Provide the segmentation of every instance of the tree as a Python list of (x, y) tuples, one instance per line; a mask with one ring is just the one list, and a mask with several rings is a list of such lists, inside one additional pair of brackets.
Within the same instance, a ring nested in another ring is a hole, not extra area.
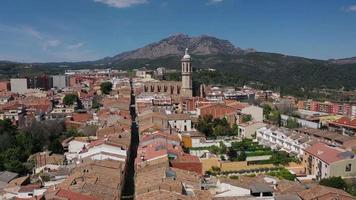
[(63, 146), (62, 145), (58, 139), (55, 140), (49, 144), (48, 149), (50, 151), (53, 153), (58, 154), (63, 154), (64, 152)]
[(63, 99), (63, 103), (68, 106), (70, 106), (78, 103), (79, 99), (77, 95), (75, 94), (67, 94)]
[(242, 118), (242, 122), (248, 122), (252, 120), (252, 116), (250, 115), (243, 115)]
[(101, 101), (100, 96), (96, 95), (95, 95), (93, 99), (92, 107), (93, 109), (97, 109), (101, 107), (102, 105), (100, 103), (100, 99)]
[(199, 117), (199, 120), (197, 126), (197, 130), (203, 133), (208, 137), (213, 137), (213, 116), (209, 115), (201, 117)]
[(100, 88), (103, 94), (110, 94), (111, 90), (112, 92), (112, 88), (113, 84), (110, 82), (103, 82), (102, 84), (101, 82)]
[(277, 165), (281, 164), (282, 165), (286, 165), (290, 162), (295, 160), (294, 159), (290, 157), (289, 156), (287, 152), (281, 151), (277, 151), (273, 153), (270, 159), (271, 160), (273, 164)]
[(232, 136), (238, 136), (239, 134), (239, 129), (238, 125), (234, 124), (231, 129), (230, 134)]
[(228, 156), (230, 161), (232, 161), (236, 160), (238, 155), (236, 150), (235, 150), (231, 147), (230, 147), (227, 152), (227, 156)]
[(238, 161), (245, 161), (247, 156), (246, 155), (245, 151), (240, 151), (240, 152), (237, 158)]
[(225, 143), (221, 141), (220, 144), (220, 152), (218, 153), (222, 154), (226, 154), (227, 150), (227, 146), (224, 144)]
[(296, 128), (300, 127), (299, 126), (299, 124), (296, 118), (288, 117), (286, 127), (291, 129)]
[(345, 190), (346, 190), (347, 186), (347, 183), (340, 177), (331, 177), (329, 178), (325, 178), (320, 180), (319, 184), (322, 185), (326, 186), (340, 189)]
[(281, 125), (281, 115), (279, 111), (275, 110), (273, 112), (272, 110), (268, 117), (269, 121), (270, 120), (274, 123), (279, 125), (280, 127)]
[(228, 135), (229, 129), (230, 128), (222, 125), (218, 125), (215, 127), (214, 128), (213, 134), (216, 136), (221, 136)]
[(280, 179), (285, 179), (287, 180), (294, 181), (296, 177), (296, 175), (291, 174), (288, 169), (283, 168), (283, 169), (276, 171), (268, 172), (267, 175), (274, 176)]
[(209, 150), (210, 152), (217, 155), (218, 153), (219, 155), (220, 150), (221, 149), (217, 146), (214, 145), (210, 147)]
[(267, 117), (269, 116), (271, 111), (272, 111), (272, 109), (268, 104), (264, 104), (263, 107), (263, 116), (264, 114), (265, 118), (269, 118)]

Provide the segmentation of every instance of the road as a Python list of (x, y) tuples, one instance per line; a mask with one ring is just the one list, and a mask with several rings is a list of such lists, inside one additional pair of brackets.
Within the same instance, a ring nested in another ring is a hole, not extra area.
[(124, 185), (122, 189), (122, 195), (121, 199), (134, 199), (135, 187), (135, 183), (134, 179), (135, 175), (135, 161), (137, 154), (137, 150), (139, 142), (139, 138), (138, 127), (136, 120), (136, 116), (135, 99), (134, 91), (132, 83), (132, 80), (130, 80), (131, 90), (131, 99), (130, 112), (132, 121), (131, 130), (131, 143), (130, 148), (128, 154), (128, 160), (126, 164), (125, 174), (124, 181)]

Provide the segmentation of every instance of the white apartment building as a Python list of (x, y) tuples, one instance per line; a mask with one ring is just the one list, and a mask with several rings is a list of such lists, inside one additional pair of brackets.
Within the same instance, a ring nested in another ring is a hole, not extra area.
[(113, 144), (109, 142), (106, 142), (106, 139), (102, 140), (95, 141), (91, 143), (84, 149), (78, 154), (78, 161), (89, 160), (87, 159), (94, 160), (107, 160), (107, 159), (119, 161), (124, 162), (126, 162), (127, 152), (125, 148), (118, 145)]
[(261, 144), (262, 145), (271, 147), (272, 149), (276, 149), (285, 151), (289, 153), (295, 154), (299, 157), (302, 157), (304, 154), (304, 150), (309, 146), (308, 144), (311, 140), (312, 139), (308, 136), (298, 133), (293, 133), (287, 130), (281, 129), (262, 127), (256, 131), (256, 137), (260, 145)]

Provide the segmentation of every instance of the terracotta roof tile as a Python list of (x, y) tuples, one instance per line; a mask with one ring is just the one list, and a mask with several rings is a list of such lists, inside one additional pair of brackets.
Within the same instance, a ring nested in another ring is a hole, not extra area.
[(342, 160), (342, 157), (337, 156), (344, 151), (340, 150), (342, 149), (337, 149), (326, 144), (319, 142), (311, 146), (306, 149), (305, 151), (312, 155), (329, 164), (337, 161)]

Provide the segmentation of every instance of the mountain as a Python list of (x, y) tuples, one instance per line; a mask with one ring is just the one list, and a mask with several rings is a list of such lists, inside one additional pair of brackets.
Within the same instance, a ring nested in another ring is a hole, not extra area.
[(111, 58), (105, 58), (113, 62), (118, 61), (123, 61), (131, 59), (154, 59), (167, 56), (179, 56), (183, 55), (186, 48), (188, 48), (190, 54), (197, 55), (212, 55), (221, 54), (234, 55), (238, 55), (253, 51), (252, 49), (247, 50), (243, 50), (239, 48), (234, 46), (231, 42), (213, 37), (204, 35), (195, 37), (190, 37), (184, 34), (178, 34), (169, 37), (158, 42), (153, 43), (139, 49), (119, 54)]
[(352, 57), (350, 58), (334, 59), (328, 60), (331, 62), (335, 64), (343, 65), (346, 64), (356, 64), (356, 57)]
[(206, 76), (196, 73), (194, 80), (198, 83), (204, 83), (234, 85), (240, 85), (253, 82), (261, 85), (266, 88), (284, 88), (291, 93), (297, 92), (300, 94), (304, 94), (306, 90), (318, 90), (319, 88), (348, 89), (356, 89), (356, 58), (352, 58), (335, 60), (319, 60), (266, 52), (259, 52), (253, 49), (242, 49), (235, 46), (229, 41), (205, 35), (194, 37), (182, 34), (177, 34), (135, 50), (104, 58), (96, 61), (69, 63), (65, 62), (59, 63), (33, 63), (29, 64), (23, 63), (0, 62), (0, 78), (8, 78), (13, 76), (25, 74), (44, 73), (50, 74), (63, 72), (65, 68), (107, 68), (128, 69), (139, 68), (144, 66), (150, 68), (164, 67), (174, 69), (180, 69), (180, 60), (184, 53), (185, 48), (189, 48), (189, 52), (192, 57), (192, 63), (193, 67), (196, 71), (200, 69), (211, 68), (217, 69), (217, 72)]

